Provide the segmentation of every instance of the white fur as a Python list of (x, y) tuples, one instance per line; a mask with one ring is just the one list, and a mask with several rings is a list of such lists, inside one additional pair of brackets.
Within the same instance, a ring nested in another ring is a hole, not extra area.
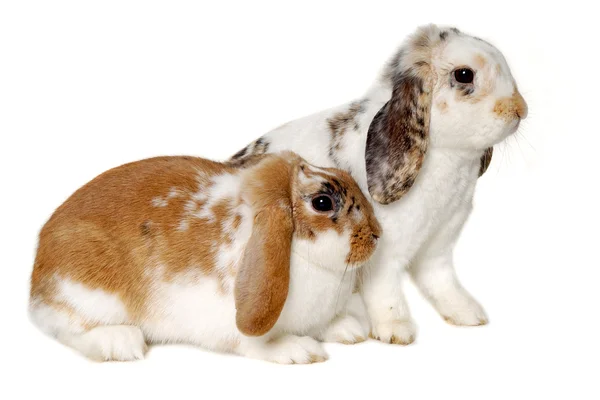
[(175, 198), (180, 196), (182, 194), (179, 190), (175, 188), (171, 188), (167, 196), (167, 199)]
[(339, 235), (335, 230), (330, 230), (325, 232), (319, 233), (318, 240), (314, 241), (303, 239), (298, 239), (293, 242), (292, 252), (301, 258), (305, 258), (307, 261), (325, 269), (331, 268), (339, 272), (340, 265), (344, 266), (344, 260), (350, 252), (350, 241), (349, 243), (350, 232), (345, 232)]
[(147, 348), (142, 332), (138, 327), (126, 325), (108, 325), (104, 326), (99, 326), (80, 334), (61, 333), (58, 337), (59, 341), (79, 351), (92, 359), (99, 361), (111, 360), (130, 361), (142, 359)]
[(350, 314), (342, 314), (335, 318), (324, 330), (317, 334), (318, 338), (326, 342), (334, 342), (351, 344), (365, 340), (369, 332), (361, 322), (362, 321)]
[(80, 333), (84, 331), (83, 322), (80, 318), (76, 318), (64, 312), (60, 312), (55, 308), (46, 304), (36, 297), (30, 300), (29, 313), (31, 321), (44, 333), (52, 337), (57, 337), (60, 332), (69, 332), (75, 334)]
[(195, 275), (182, 275), (173, 281), (165, 281), (163, 277), (159, 272), (152, 290), (153, 295), (150, 301), (149, 314), (142, 323), (141, 327), (148, 341), (155, 343), (189, 343), (203, 346), (207, 348), (229, 350), (227, 344), (239, 338), (235, 324), (235, 307), (234, 300), (232, 295), (223, 296), (216, 278), (207, 277), (200, 274)]
[(156, 197), (151, 200), (153, 207), (165, 207), (168, 205), (168, 201), (160, 197)]
[[(276, 329), (303, 334), (308, 334), (316, 330), (321, 330), (340, 312), (345, 309), (353, 288), (356, 274), (353, 269), (346, 270), (343, 263), (337, 262), (338, 269), (332, 269), (331, 264), (326, 268), (309, 260), (320, 260), (319, 256), (313, 256), (312, 251), (306, 252), (298, 250), (298, 246), (309, 249), (302, 244), (293, 243), (291, 262), (291, 280), (297, 283), (290, 286), (288, 297), (279, 319), (275, 326)], [(305, 242), (305, 240), (295, 240), (295, 242)], [(335, 246), (335, 241), (329, 244)]]
[(271, 341), (266, 341), (262, 338), (247, 338), (240, 344), (240, 352), (248, 357), (265, 360), (281, 364), (304, 364), (327, 359), (327, 354), (320, 343), (308, 336), (302, 336), (284, 334)]
[(214, 216), (211, 210), (214, 205), (221, 200), (229, 198), (232, 199), (236, 198), (239, 193), (240, 187), (240, 176), (235, 174), (224, 174), (213, 177), (209, 186), (202, 186), (201, 190), (194, 195), (195, 200), (206, 201), (199, 210), (194, 213), (195, 217), (207, 219), (210, 221), (214, 221)]
[[(134, 360), (143, 358), (146, 346), (141, 330), (137, 327), (129, 325), (129, 318), (122, 302), (117, 296), (98, 289), (91, 289), (70, 280), (55, 276), (58, 292), (54, 300), (59, 307), (48, 305), (37, 299), (32, 299), (30, 306), (30, 316), (33, 322), (45, 333), (55, 338), (60, 342), (80, 352), (90, 358), (98, 361), (111, 360)], [(86, 329), (86, 324), (101, 324), (89, 330)]]
[[(242, 355), (284, 363), (293, 362), (309, 362), (312, 358), (321, 359), (327, 356), (320, 345), (309, 338), (301, 339), (295, 336), (313, 335), (325, 329), (339, 311), (345, 309), (354, 284), (355, 270), (345, 270), (343, 261), (348, 254), (349, 236), (327, 233), (325, 239), (317, 241), (317, 246), (306, 240), (294, 240), (292, 246), (290, 286), (288, 297), (277, 323), (266, 336), (258, 338), (248, 338), (237, 330), (235, 323), (235, 306), (233, 296), (233, 282), (229, 282), (225, 296), (216, 280), (202, 276), (180, 276), (175, 282), (166, 282), (158, 275), (153, 290), (152, 313), (140, 327), (150, 342), (176, 342), (191, 343), (216, 350), (233, 351)], [(320, 255), (324, 249), (329, 249), (329, 260), (338, 266), (337, 270), (321, 267)], [(225, 259), (240, 261), (244, 247), (233, 245)], [(242, 212), (241, 233), (236, 238), (241, 240), (243, 236), (249, 236), (248, 218), (252, 216)], [(349, 337), (338, 335), (337, 339), (355, 341), (364, 334), (364, 329), (352, 327), (359, 334)], [(309, 257), (317, 262), (309, 261)]]
[[(452, 260), (452, 252), (460, 231), (472, 208), (472, 200), (483, 150), (501, 141), (516, 129), (516, 122), (507, 123), (493, 114), (493, 107), (497, 99), (511, 95), (515, 89), (515, 84), (505, 60), (497, 50), (485, 42), (463, 34), (450, 36), (447, 45), (439, 49), (434, 55), (433, 63), (436, 70), (446, 70), (473, 63), (477, 54), (485, 55), (489, 74), (496, 74), (496, 66), (500, 66), (500, 74), (494, 75), (492, 92), (477, 105), (458, 101), (454, 90), (441, 84), (448, 75), (440, 76), (433, 95), (430, 130), (430, 144), (421, 170), (411, 190), (400, 200), (388, 205), (374, 204), (375, 211), (384, 232), (368, 273), (363, 280), (362, 291), (370, 319), (373, 336), (385, 341), (408, 343), (414, 339), (415, 331), (401, 288), (401, 280), (408, 269), (413, 273), (416, 283), (443, 316), (455, 324), (470, 325), (485, 323), (487, 319), (481, 306), (462, 288), (455, 275)], [(288, 150), (294, 151), (311, 163), (323, 167), (339, 167), (350, 171), (364, 193), (368, 193), (365, 159), (365, 149), (368, 129), (373, 117), (391, 97), (391, 84), (380, 78), (362, 99), (364, 109), (356, 118), (358, 130), (348, 127), (334, 161), (329, 154), (331, 135), (327, 120), (340, 112), (347, 112), (351, 103), (319, 112), (288, 123), (262, 136), (269, 144), (269, 152)], [(442, 100), (446, 101), (448, 108), (443, 112), (435, 105)], [(481, 79), (486, 72), (481, 70), (476, 79)]]
[(57, 301), (63, 302), (75, 312), (84, 311), (86, 317), (86, 321), (97, 323), (114, 325), (124, 323), (129, 320), (128, 314), (122, 302), (116, 295), (108, 293), (99, 289), (91, 289), (65, 278), (60, 278), (56, 277), (59, 292), (56, 297)]
[(218, 249), (216, 267), (219, 275), (228, 277), (225, 284), (226, 290), (233, 291), (234, 285), (233, 278), (230, 273), (241, 260), (245, 246), (252, 232), (252, 209), (244, 203), (237, 208), (237, 214), (242, 217), (240, 226), (235, 231), (232, 226), (234, 218), (236, 214), (233, 215), (232, 218), (222, 222), (224, 231), (232, 236), (232, 243), (222, 246)]

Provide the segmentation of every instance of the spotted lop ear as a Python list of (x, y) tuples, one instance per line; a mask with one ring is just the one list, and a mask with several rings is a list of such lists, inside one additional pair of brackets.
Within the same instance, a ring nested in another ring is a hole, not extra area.
[(493, 147), (488, 147), (485, 151), (480, 160), (480, 164), (479, 177), (481, 177), (487, 170), (491, 162), (492, 157), (493, 153)]
[(382, 204), (389, 204), (401, 198), (412, 186), (422, 165), (428, 144), (431, 98), (431, 88), (425, 87), (426, 83), (425, 79), (419, 75), (418, 70), (410, 70), (399, 73), (391, 78), (393, 82), (392, 98), (377, 113), (369, 127), (366, 148), (366, 162), (368, 189), (374, 200)]
[(292, 216), (291, 191), (291, 177), (293, 166), (281, 157), (268, 157), (246, 171), (243, 179), (242, 196), (253, 207), (254, 219), (252, 233), (244, 252), (240, 267), (236, 276), (234, 293), (236, 308), (236, 323), (239, 330), (249, 336), (260, 336), (268, 332), (277, 321), (285, 303), (289, 289), (291, 245), (294, 228)]

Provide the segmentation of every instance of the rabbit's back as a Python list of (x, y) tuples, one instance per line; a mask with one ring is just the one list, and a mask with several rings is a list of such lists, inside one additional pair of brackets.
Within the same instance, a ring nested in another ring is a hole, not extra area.
[[(251, 228), (250, 211), (239, 200), (239, 172), (223, 164), (192, 157), (159, 157), (123, 165), (103, 173), (75, 192), (52, 216), (41, 231), (31, 282), (31, 302), (47, 312), (61, 312), (68, 323), (81, 325), (82, 329), (104, 324), (138, 324), (143, 321), (161, 320), (160, 313), (177, 308), (176, 303), (191, 295), (184, 288), (202, 284), (205, 295), (195, 294), (198, 299), (225, 296), (232, 292), (236, 266)], [(168, 297), (171, 289), (180, 294), (178, 298)], [(46, 330), (51, 331), (57, 327), (48, 326)]]

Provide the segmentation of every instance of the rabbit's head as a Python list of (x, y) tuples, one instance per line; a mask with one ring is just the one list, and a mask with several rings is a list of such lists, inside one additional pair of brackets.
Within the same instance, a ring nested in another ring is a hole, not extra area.
[(439, 147), (471, 151), (484, 151), (516, 131), (521, 120), (527, 116), (527, 105), (520, 93), (506, 61), (501, 52), (486, 41), (463, 33), (454, 28), (444, 29), (431, 24), (420, 28), (408, 38), (398, 52), (387, 65), (382, 76), (383, 82), (391, 87), (392, 95), (370, 124), (367, 142), (366, 159), (369, 191), (377, 202), (387, 204), (397, 200), (410, 189), (420, 169), (428, 147)]
[(266, 156), (260, 162), (244, 171), (242, 187), (242, 199), (253, 208), (254, 219), (252, 233), (248, 243), (236, 278), (235, 291), (238, 328), (247, 335), (260, 335), (266, 333), (275, 323), (287, 298), (290, 274), (290, 260), (292, 252), (319, 268), (329, 269), (339, 273), (362, 266), (374, 252), (381, 229), (371, 206), (353, 179), (345, 172), (337, 169), (321, 168), (311, 165), (294, 153), (284, 152), (279, 154)]

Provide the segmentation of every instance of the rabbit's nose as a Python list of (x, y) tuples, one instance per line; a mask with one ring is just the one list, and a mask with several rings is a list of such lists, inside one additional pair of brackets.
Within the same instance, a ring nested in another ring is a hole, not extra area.
[(496, 100), (493, 111), (497, 116), (506, 120), (507, 121), (512, 121), (515, 119), (519, 119), (521, 120), (526, 118), (528, 113), (528, 108), (527, 104), (521, 94), (516, 90), (510, 97), (504, 97)]
[(526, 102), (522, 96), (517, 90), (513, 96), (513, 101), (515, 105), (515, 111), (517, 115), (520, 119), (524, 119), (527, 117), (528, 111), (528, 107)]

